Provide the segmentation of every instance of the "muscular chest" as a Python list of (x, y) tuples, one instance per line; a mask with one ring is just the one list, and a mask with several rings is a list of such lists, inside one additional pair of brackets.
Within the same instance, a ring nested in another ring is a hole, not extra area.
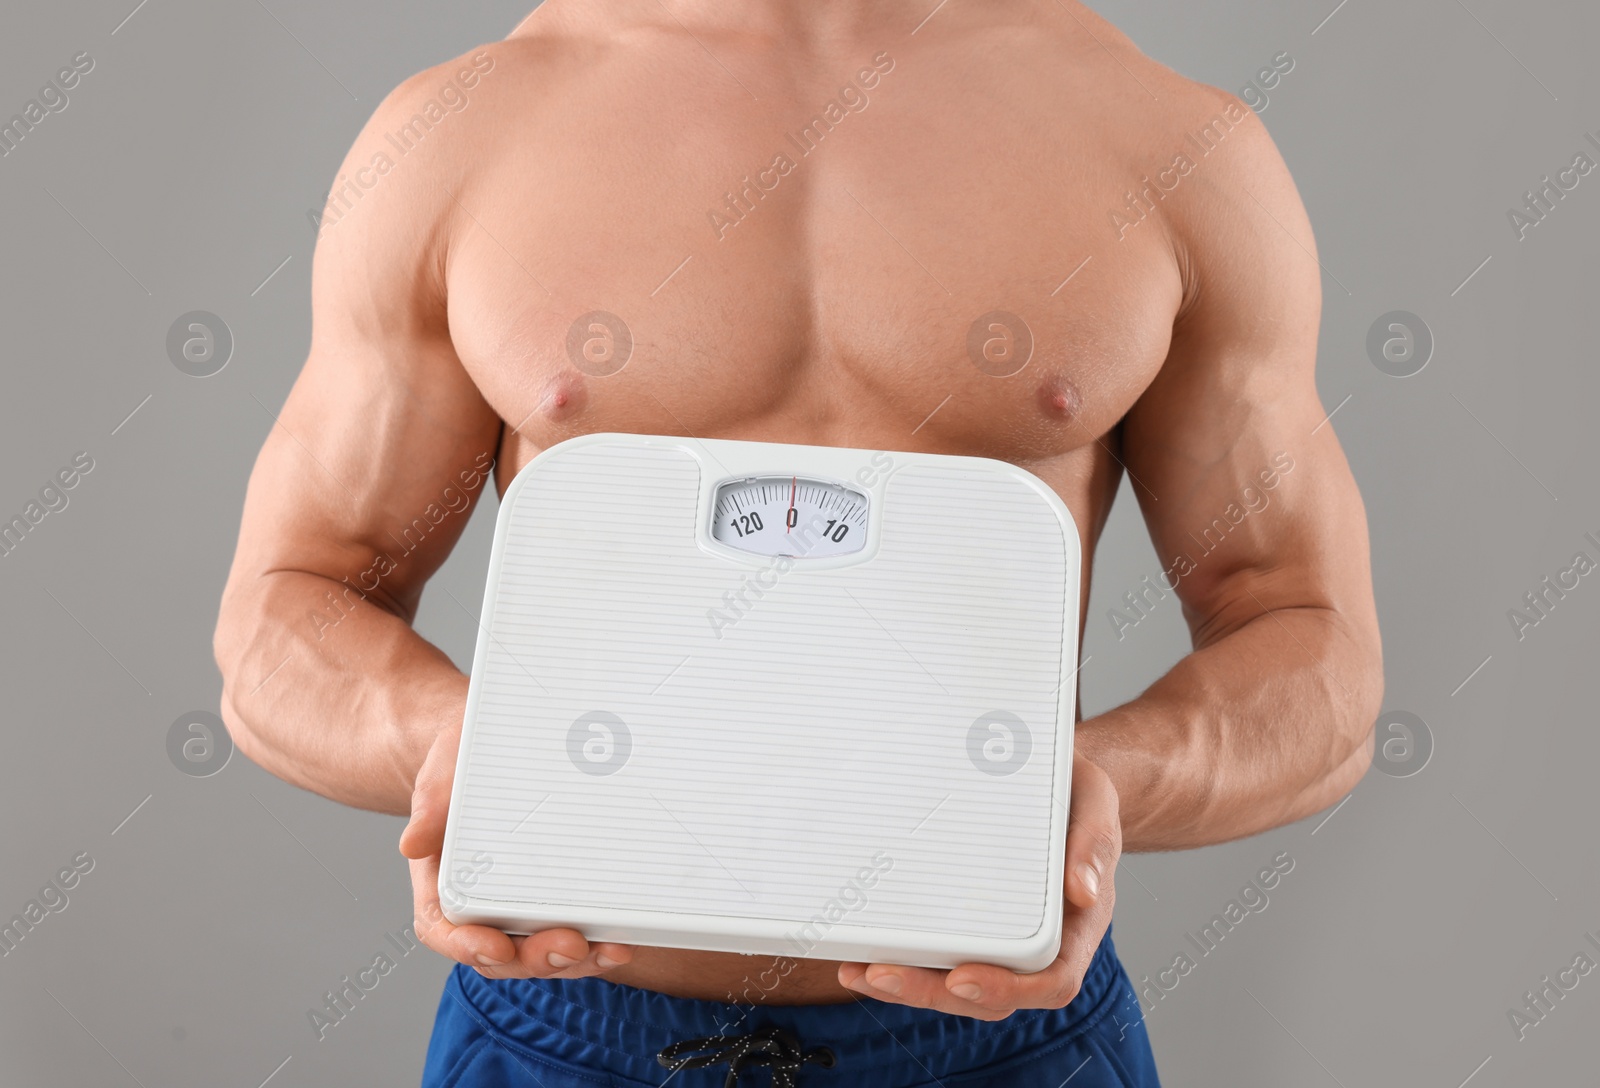
[(1168, 254), (1141, 239), (1121, 242), (1106, 224), (1117, 173), (1095, 155), (1087, 133), (946, 98), (926, 71), (902, 64), (853, 97), (835, 80), (761, 108), (729, 109), (711, 102), (663, 104), (657, 96), (629, 95), (623, 110), (610, 97), (535, 125), (537, 131), (484, 166), (460, 200), (467, 215), (451, 247), (450, 318), (457, 350), (492, 403), (533, 449), (582, 431), (612, 429), (963, 452), (1030, 463), (1088, 444), (1115, 424), (1154, 375), (1165, 354), (1178, 293)]

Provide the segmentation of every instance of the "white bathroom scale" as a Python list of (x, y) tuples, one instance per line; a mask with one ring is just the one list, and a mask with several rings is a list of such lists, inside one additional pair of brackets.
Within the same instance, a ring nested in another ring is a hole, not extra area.
[(1059, 952), (1075, 700), (1080, 544), (1071, 514), (1045, 482), (1008, 462), (972, 457), (624, 434), (589, 434), (544, 450), (510, 484), (499, 509), (441, 865), (440, 896), (446, 918), (520, 934), (571, 926), (593, 941), (936, 967), (982, 962), (1033, 972)]

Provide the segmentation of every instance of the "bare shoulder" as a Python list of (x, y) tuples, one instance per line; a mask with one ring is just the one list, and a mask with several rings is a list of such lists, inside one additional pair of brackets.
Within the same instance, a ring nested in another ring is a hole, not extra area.
[[(1061, 0), (1054, 6), (1065, 14), (1056, 22), (1079, 67), (1097, 85), (1105, 88), (1106, 121), (1126, 135), (1130, 144), (1156, 154), (1162, 151), (1198, 153), (1203, 157), (1237, 132), (1240, 144), (1271, 148), (1271, 141), (1251, 106), (1229, 91), (1184, 76), (1145, 53), (1118, 27), (1075, 0)], [(1266, 69), (1274, 82), (1293, 67), (1294, 59), (1285, 52), (1272, 57)]]
[(489, 44), (411, 76), (384, 97), (360, 131), (330, 187), (321, 229), (324, 235), (347, 220), (381, 219), (383, 229), (404, 218), (413, 218), (452, 176), (437, 177), (438, 168), (452, 160), (460, 161), (483, 138), (483, 124), (473, 125), (471, 115), (487, 113), (495, 80), (505, 81), (507, 71), (516, 67), (526, 49), (505, 49), (506, 43)]
[(1184, 199), (1172, 203), (1171, 219), (1181, 239), (1203, 242), (1235, 237), (1241, 219), (1276, 223), (1280, 233), (1309, 249), (1313, 244), (1300, 197), (1286, 164), (1260, 116), (1233, 93), (1209, 85), (1183, 80), (1173, 97), (1171, 116), (1175, 129), (1166, 135), (1175, 142), (1172, 156), (1188, 189)]
[[(1315, 289), (1315, 276), (1305, 285), (1307, 261), (1315, 270), (1315, 243), (1297, 189), (1279, 150), (1255, 110), (1235, 93), (1188, 78), (1142, 53), (1125, 34), (1081, 5), (1071, 5), (1071, 22), (1089, 43), (1081, 46), (1085, 66), (1094, 66), (1094, 82), (1119, 89), (1107, 98), (1101, 124), (1108, 149), (1127, 179), (1111, 216), (1120, 239), (1148, 220), (1159, 223), (1182, 273), (1186, 306), (1194, 300), (1202, 284), (1236, 280), (1239, 264), (1256, 261), (1285, 272), (1297, 288)], [(1293, 67), (1294, 58), (1283, 52), (1265, 60), (1273, 82)]]
[(527, 37), (488, 43), (410, 76), (385, 96), (361, 129), (330, 185), (319, 224), (316, 262), (330, 285), (345, 270), (359, 267), (368, 278), (381, 279), (384, 289), (411, 296), (395, 298), (397, 304), (439, 300), (452, 232), (460, 225), (459, 199), (477, 174), (511, 149), (508, 133), (523, 131), (529, 104), (550, 103), (549, 87), (567, 53), (545, 37)]

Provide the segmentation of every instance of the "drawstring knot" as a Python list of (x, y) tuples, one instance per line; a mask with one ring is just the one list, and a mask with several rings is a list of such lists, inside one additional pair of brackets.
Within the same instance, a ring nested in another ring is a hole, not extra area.
[(674, 1072), (728, 1063), (730, 1067), (723, 1088), (736, 1088), (742, 1071), (755, 1068), (770, 1067), (772, 1088), (795, 1088), (795, 1077), (804, 1064), (815, 1064), (832, 1069), (836, 1061), (834, 1051), (824, 1046), (802, 1051), (799, 1040), (788, 1032), (776, 1027), (767, 1027), (742, 1035), (722, 1035), (683, 1040), (663, 1048), (657, 1055), (659, 1063)]

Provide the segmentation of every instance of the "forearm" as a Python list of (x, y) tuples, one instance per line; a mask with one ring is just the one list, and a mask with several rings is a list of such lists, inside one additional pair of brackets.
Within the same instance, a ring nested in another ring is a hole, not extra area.
[(234, 589), (225, 597), (216, 637), (216, 656), (224, 677), (222, 715), (236, 743), (252, 760), (287, 781), (346, 804), (393, 814), (408, 813), (413, 781), (438, 728), (461, 715), (468, 680), (444, 654), (418, 635), (401, 616), (349, 590), (344, 584), (310, 573), (279, 570)]
[(1325, 608), (1300, 608), (1264, 614), (1183, 659), (1138, 699), (1078, 725), (1078, 748), (1108, 773), (1120, 794), (1125, 850), (1140, 851), (1192, 848), (1250, 835), (1311, 815), (1348, 793), (1367, 768), (1382, 686), (1376, 641)]

